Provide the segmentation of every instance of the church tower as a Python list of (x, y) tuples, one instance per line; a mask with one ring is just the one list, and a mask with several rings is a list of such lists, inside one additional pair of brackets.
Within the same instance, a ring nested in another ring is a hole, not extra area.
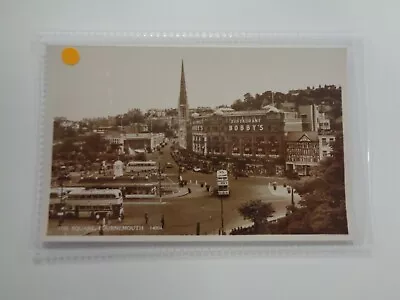
[(186, 83), (185, 79), (184, 66), (183, 59), (182, 61), (181, 70), (180, 89), (178, 109), (179, 130), (178, 135), (179, 146), (182, 148), (187, 149), (187, 138), (188, 140), (187, 131), (189, 123), (189, 110), (187, 98)]

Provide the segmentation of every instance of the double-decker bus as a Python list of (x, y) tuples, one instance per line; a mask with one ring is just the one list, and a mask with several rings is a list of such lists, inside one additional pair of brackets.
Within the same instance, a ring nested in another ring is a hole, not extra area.
[(229, 188), (228, 171), (226, 170), (219, 170), (216, 172), (217, 182), (217, 194), (220, 196), (229, 196), (230, 192)]
[(82, 217), (87, 217), (94, 218), (98, 215), (103, 218), (108, 214), (110, 218), (119, 218), (120, 209), (123, 205), (123, 197), (120, 189), (88, 189), (86, 190), (72, 190), (67, 196), (65, 200), (65, 209), (66, 215), (72, 215), (77, 218)]
[(157, 163), (154, 161), (130, 161), (132, 162), (128, 162), (126, 166), (126, 172), (129, 173), (149, 172), (152, 171), (154, 172), (158, 170)]

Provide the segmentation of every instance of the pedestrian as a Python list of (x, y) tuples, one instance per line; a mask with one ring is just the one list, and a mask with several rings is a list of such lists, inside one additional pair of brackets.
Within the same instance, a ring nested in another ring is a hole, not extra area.
[(165, 223), (165, 219), (163, 214), (161, 217), (161, 225), (162, 229), (164, 229)]
[(191, 189), (189, 187), (188, 189), (188, 193), (190, 194), (191, 193)]
[(99, 235), (102, 235), (100, 236), (104, 235), (103, 225), (102, 224), (99, 228)]
[(147, 211), (144, 215), (145, 220), (145, 224), (148, 225), (149, 218), (148, 215)]
[(59, 219), (58, 226), (61, 226), (64, 222), (65, 214), (65, 210), (64, 212), (65, 208), (63, 207), (61, 207), (61, 210), (59, 214)]
[(119, 217), (121, 220), (121, 222), (124, 218), (124, 209), (122, 205), (122, 203), (120, 209), (119, 213)]

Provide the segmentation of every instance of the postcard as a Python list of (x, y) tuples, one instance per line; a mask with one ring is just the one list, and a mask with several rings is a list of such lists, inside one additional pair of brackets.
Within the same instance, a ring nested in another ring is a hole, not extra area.
[(200, 47), (47, 45), (46, 63), (46, 107), (51, 126), (51, 142), (45, 145), (50, 153), (45, 193), (43, 197), (45, 240), (70, 241), (214, 240), (291, 239), (346, 239), (349, 234), (346, 205), (342, 100), (347, 78), (347, 48), (303, 47)]

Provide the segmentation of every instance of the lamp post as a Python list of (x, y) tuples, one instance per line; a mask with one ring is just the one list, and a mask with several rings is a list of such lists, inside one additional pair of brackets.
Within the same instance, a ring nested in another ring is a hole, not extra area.
[[(59, 214), (59, 227), (64, 222), (65, 214), (66, 213), (65, 210), (66, 210), (65, 205), (65, 201), (63, 193), (64, 181), (66, 178), (65, 173), (63, 172), (61, 172), (60, 177), (59, 175), (58, 180), (60, 188), (60, 210), (61, 210)], [(63, 170), (64, 170), (64, 168), (60, 168)]]
[(59, 175), (58, 180), (60, 188), (60, 201), (64, 206), (64, 201), (63, 192), (64, 182), (66, 179), (66, 175), (65, 168), (66, 170), (65, 166), (62, 166), (60, 172), (60, 177)]
[(295, 207), (294, 196), (294, 190), (292, 186), (291, 189), (291, 203), (293, 207)]
[(159, 160), (159, 166), (158, 170), (159, 176), (158, 180), (159, 182), (158, 181), (159, 185), (158, 187), (159, 191), (159, 200), (160, 204), (162, 202), (162, 198), (161, 183), (161, 163)]
[(178, 167), (178, 183), (180, 183), (181, 173), (181, 167), (179, 163), (180, 162), (177, 163)]
[(221, 213), (221, 234), (223, 235), (225, 234), (224, 225), (224, 212), (223, 199), (221, 195), (220, 197)]
[(65, 203), (63, 195), (63, 181), (64, 179), (62, 174), (58, 179), (60, 187), (60, 208), (59, 223), (60, 225), (63, 223), (65, 215)]

